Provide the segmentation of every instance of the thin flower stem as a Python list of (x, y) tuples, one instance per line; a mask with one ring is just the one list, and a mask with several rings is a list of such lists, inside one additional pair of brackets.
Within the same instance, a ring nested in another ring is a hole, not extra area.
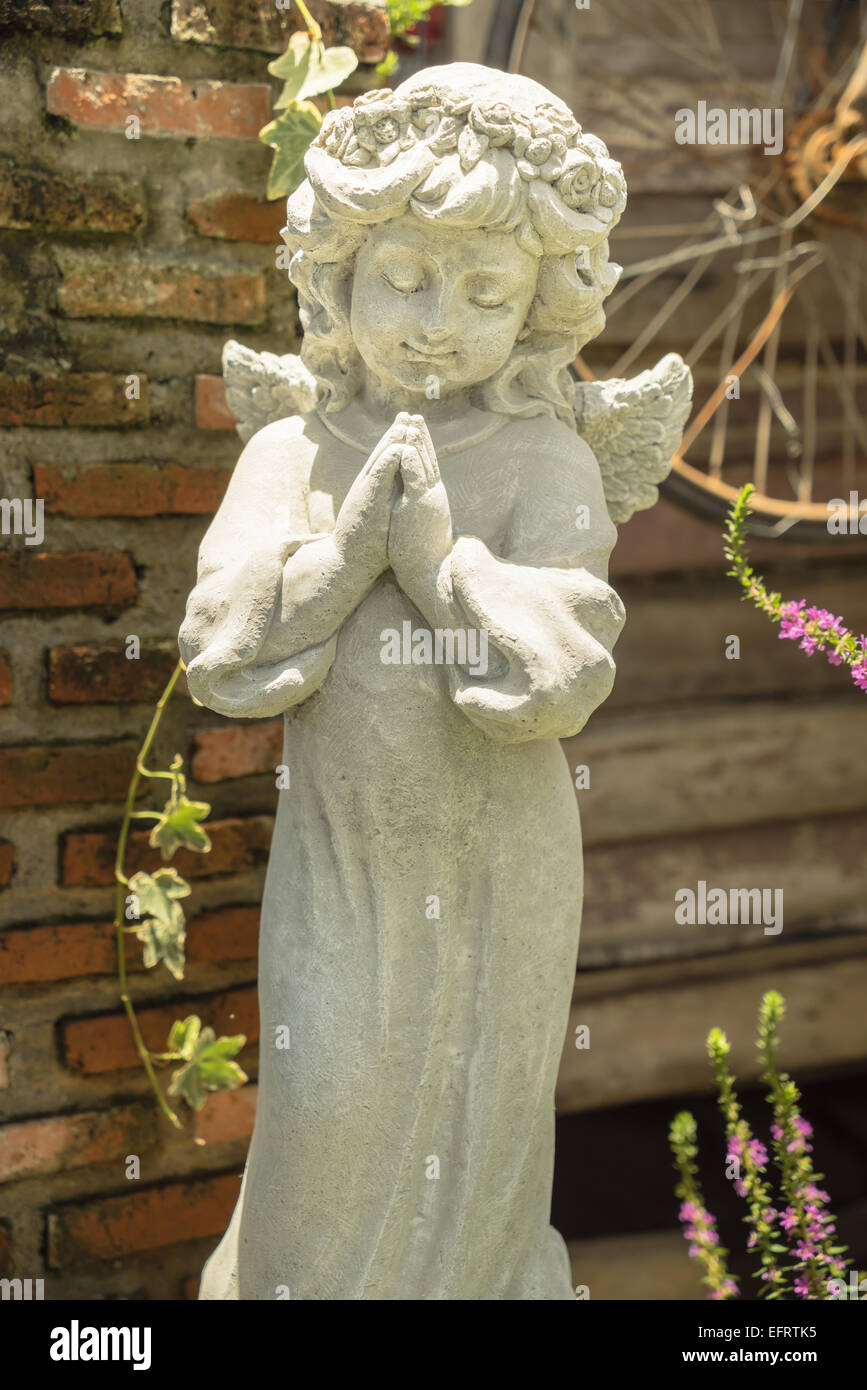
[(117, 847), (114, 870), (116, 884), (115, 925), (118, 971), (119, 994), (130, 1023), (136, 1048), (163, 1114), (178, 1129), (184, 1128), (176, 1113), (169, 1105), (158, 1082), (152, 1063), (151, 1056), (144, 1042), (127, 988), (127, 978), (125, 952), (124, 889), (130, 882), (123, 872), (131, 821), (139, 816), (134, 807), (141, 776), (172, 776), (172, 774), (147, 772), (144, 765), (169, 700), (185, 665), (179, 660), (155, 708), (150, 725), (138, 754), (134, 771), (129, 784)]
[(312, 42), (317, 44), (322, 45), (323, 41), (321, 28), (311, 14), (303, 0), (293, 0), (301, 16)]

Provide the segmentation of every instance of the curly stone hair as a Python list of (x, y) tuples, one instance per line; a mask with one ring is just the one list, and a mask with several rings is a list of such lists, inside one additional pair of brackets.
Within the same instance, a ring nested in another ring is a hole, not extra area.
[(519, 245), (539, 259), (536, 293), (508, 361), (496, 374), (473, 389), (474, 404), (516, 417), (548, 413), (575, 428), (573, 380), (567, 368), (581, 348), (604, 327), (603, 301), (619, 279), (620, 267), (608, 262), (608, 237), (626, 205), (624, 174), (601, 140), (583, 132), (566, 107), (532, 80), (470, 64), (456, 64), (415, 74), (394, 92), (386, 89), (363, 94), (351, 106), (329, 112), (305, 157), (306, 179), (288, 201), (283, 239), (293, 253), (288, 274), (297, 288), (304, 335), (301, 357), (319, 381), (326, 411), (339, 411), (354, 397), (360, 383), (360, 359), (350, 334), (349, 311), (355, 256), (371, 226), (408, 213), (455, 227), (512, 231)]

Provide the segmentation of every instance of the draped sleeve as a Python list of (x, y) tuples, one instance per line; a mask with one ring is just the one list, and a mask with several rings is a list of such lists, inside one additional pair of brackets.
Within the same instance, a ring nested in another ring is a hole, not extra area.
[(586, 443), (560, 423), (544, 421), (544, 442), (539, 438), (541, 421), (528, 436), (533, 443), (499, 555), (474, 535), (458, 536), (448, 557), (427, 587), (423, 581), (410, 597), (435, 626), (456, 629), (474, 628), (487, 633), (488, 670), (474, 675), (474, 667), (454, 664), (448, 668), (451, 699), (464, 715), (494, 738), (506, 742), (569, 737), (578, 732), (612, 688), (615, 667), (611, 652), (624, 623), (624, 606), (607, 581), (607, 562), (617, 534), (605, 504), (598, 464)]
[(328, 565), (323, 555), (320, 592), (311, 595), (320, 600), (315, 639), (310, 641), (310, 624), (297, 623), (297, 638), (289, 625), (281, 629), (276, 643), (273, 630), (280, 627), (287, 562), (307, 546), (329, 545), (329, 538), (311, 531), (305, 492), (312, 444), (303, 434), (303, 419), (298, 417), (267, 427), (250, 440), (239, 459), (223, 501), (200, 547), (196, 584), (189, 597), (178, 641), (191, 695), (202, 704), (223, 715), (247, 717), (271, 717), (304, 700), (320, 687), (333, 661), (342, 611), (327, 602)]

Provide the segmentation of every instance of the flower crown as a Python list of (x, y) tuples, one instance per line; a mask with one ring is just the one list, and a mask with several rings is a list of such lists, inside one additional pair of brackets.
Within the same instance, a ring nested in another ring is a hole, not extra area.
[(351, 106), (329, 111), (314, 142), (348, 168), (384, 167), (415, 145), (423, 144), (438, 158), (457, 151), (463, 173), (471, 171), (488, 150), (506, 149), (514, 156), (516, 169), (524, 181), (539, 179), (553, 186), (569, 210), (594, 215), (604, 223), (616, 221), (626, 204), (626, 188), (620, 164), (609, 158), (605, 144), (592, 134), (585, 134), (566, 107), (553, 101), (538, 104), (531, 115), (516, 111), (503, 101), (485, 103), (431, 85), (405, 89), (402, 96), (383, 88), (360, 95)]

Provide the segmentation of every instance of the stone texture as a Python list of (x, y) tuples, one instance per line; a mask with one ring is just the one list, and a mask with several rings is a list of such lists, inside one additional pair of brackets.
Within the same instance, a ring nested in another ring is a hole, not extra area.
[[(258, 1007), (255, 987), (248, 986), (225, 992), (219, 996), (178, 998), (168, 1005), (139, 1007), (137, 1014), (145, 1045), (153, 1051), (164, 1051), (167, 1034), (174, 1019), (195, 1012), (220, 1035), (245, 1034), (248, 1044), (258, 1038)], [(132, 1067), (139, 1062), (126, 1014), (113, 1012), (65, 1022), (60, 1027), (61, 1048), (66, 1065), (79, 1073), (94, 1075)]]
[(213, 238), (237, 241), (247, 241), (279, 246), (279, 232), (285, 221), (284, 200), (268, 201), (240, 191), (232, 191), (210, 195), (190, 202), (186, 211), (187, 218), (200, 235)]
[(44, 499), (47, 510), (59, 515), (89, 517), (112, 516), (209, 515), (216, 511), (225, 491), (229, 475), (228, 471), (216, 466), (199, 468), (168, 464), (163, 465), (126, 463), (115, 465), (95, 465), (81, 470), (74, 465), (34, 465), (34, 484), (36, 495)]
[(0, 556), (0, 610), (75, 609), (85, 607), (114, 608), (126, 605), (134, 600), (139, 591), (135, 571), (128, 554), (95, 551), (76, 553), (44, 553), (18, 552)]
[(236, 139), (256, 139), (258, 132), (271, 118), (271, 90), (267, 85), (230, 83), (214, 80), (187, 81), (173, 77), (131, 73), (109, 73), (55, 67), (46, 89), (46, 108), (51, 115), (63, 116), (81, 128), (124, 133), (129, 115), (139, 117), (141, 137)]
[(80, 232), (97, 232), (105, 234), (132, 233), (143, 227), (146, 214), (142, 195), (133, 182), (105, 176), (91, 177), (11, 165), (7, 163), (0, 171), (0, 227), (19, 230), (32, 228), (63, 233)]
[[(5, 984), (44, 983), (93, 975), (114, 974), (117, 968), (115, 931), (112, 922), (85, 922), (5, 929), (0, 935), (0, 973)], [(230, 906), (197, 914), (189, 920), (187, 963), (245, 960), (256, 957), (259, 912), (256, 907)], [(127, 965), (129, 969), (143, 970), (140, 944), (130, 935), (127, 939)]]
[(162, 318), (216, 324), (260, 324), (265, 317), (265, 282), (260, 274), (221, 272), (185, 266), (178, 267), (141, 264), (126, 260), (115, 266), (87, 262), (67, 254), (62, 259), (64, 278), (58, 293), (58, 304), (62, 312), (71, 317), (125, 318), (130, 317)]
[(130, 742), (111, 745), (39, 745), (32, 747), (0, 748), (0, 803), (6, 807), (42, 806), (56, 804), (123, 800), (135, 765), (136, 745)]
[(95, 38), (102, 35), (119, 35), (123, 28), (119, 0), (0, 0), (0, 28), (26, 33), (37, 33), (75, 39)]
[(0, 1182), (12, 1182), (121, 1158), (130, 1152), (139, 1154), (154, 1142), (156, 1135), (156, 1115), (151, 1105), (138, 1103), (107, 1110), (44, 1118), (0, 1127)]
[(197, 375), (195, 379), (195, 421), (197, 428), (212, 430), (234, 430), (237, 424), (237, 418), (228, 406), (226, 398), (226, 386), (223, 378), (209, 375)]
[[(205, 540), (179, 643), (192, 696), (222, 716), (262, 719), (284, 714), (290, 784), (279, 792), (260, 939), (261, 1036), (256, 1138), (232, 1221), (202, 1273), (202, 1300), (267, 1299), (283, 1279), (296, 1299), (573, 1300), (567, 1248), (550, 1225), (553, 1097), (575, 968), (583, 884), (579, 816), (557, 739), (579, 733), (610, 691), (623, 606), (606, 580), (616, 523), (653, 504), (690, 405), (690, 372), (674, 354), (631, 381), (581, 386), (567, 422), (557, 372), (603, 327), (602, 302), (618, 278), (607, 262), (607, 239), (626, 202), (621, 169), (542, 86), (472, 65), (427, 70), (389, 94), (330, 112), (304, 160), (309, 181), (288, 199), (285, 233), (307, 336), (303, 355), (258, 353), (232, 341), (223, 350), (228, 399), (247, 447)], [(223, 729), (201, 735), (193, 762), (200, 777), (268, 768), (280, 732), (244, 732), (234, 741)], [(484, 657), (433, 655), (433, 634), (465, 632), (470, 614)], [(383, 640), (417, 625), (431, 650), (387, 656)], [(521, 235), (484, 226), (493, 198), (507, 200)], [(448, 195), (462, 208), (460, 226), (431, 212)], [(344, 285), (333, 274), (351, 273), (351, 317), (340, 319)], [(292, 1027), (287, 1055), (271, 1031), (285, 1019)], [(552, 414), (532, 414), (541, 396)]]
[(0, 427), (29, 426), (56, 428), (80, 426), (91, 427), (122, 427), (146, 424), (150, 417), (147, 376), (137, 374), (134, 386), (125, 376), (104, 372), (70, 372), (62, 374), (37, 374), (31, 377), (0, 374)]
[(59, 1268), (71, 1260), (83, 1258), (106, 1260), (156, 1249), (183, 1240), (191, 1240), (215, 1234), (224, 1222), (238, 1191), (238, 1177), (231, 1175), (221, 1175), (174, 1183), (118, 1197), (110, 1197), (59, 1208), (49, 1214), (46, 1223), (49, 1267)]
[(48, 698), (58, 704), (121, 704), (137, 702), (152, 703), (160, 696), (176, 664), (176, 653), (170, 649), (142, 649), (139, 658), (127, 657), (127, 648), (102, 644), (82, 644), (76, 646), (50, 648), (47, 658)]
[[(212, 851), (205, 857), (181, 850), (172, 860), (183, 878), (197, 878), (242, 872), (261, 864), (267, 856), (273, 823), (267, 815), (208, 821), (208, 831), (212, 841)], [(89, 831), (69, 831), (61, 839), (61, 882), (67, 886), (91, 887), (112, 885), (116, 839), (113, 832)], [(162, 863), (159, 853), (148, 848), (146, 831), (131, 834), (128, 864), (132, 870), (143, 869), (151, 872)]]
[[(238, 0), (227, 6), (219, 0), (172, 0), (171, 34), (173, 38), (183, 41), (256, 49), (274, 53), (281, 52), (287, 47), (289, 35), (305, 28), (303, 19), (293, 4), (279, 10), (271, 0)], [(362, 63), (379, 63), (385, 55), (389, 39), (389, 25), (386, 5), (379, 0), (312, 0), (308, 8), (321, 29), (325, 46), (345, 45), (353, 48)]]

